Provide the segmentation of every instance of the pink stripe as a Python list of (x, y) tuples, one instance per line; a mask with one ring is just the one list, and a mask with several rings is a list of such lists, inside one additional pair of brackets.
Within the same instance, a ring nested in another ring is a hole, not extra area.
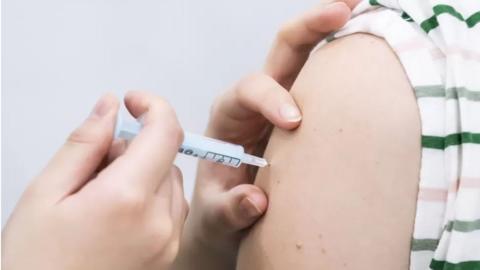
[(460, 179), (460, 181), (453, 182), (449, 189), (450, 192), (457, 192), (460, 186), (461, 189), (480, 189), (480, 178), (466, 177), (464, 177)]
[(438, 48), (431, 48), (431, 44), (422, 38), (413, 38), (393, 45), (392, 46), (397, 54), (406, 53), (419, 50), (428, 49), (430, 48), (430, 52), (431, 56), (435, 59), (441, 59), (447, 56), (452, 56), (457, 55), (469, 60), (476, 61), (480, 61), (480, 53), (476, 51), (466, 49), (459, 45), (454, 45), (446, 47), (444, 51), (443, 51)]
[(425, 201), (446, 201), (448, 196), (448, 191), (444, 189), (428, 188), (420, 188), (418, 196), (418, 200)]
[(464, 177), (459, 180), (461, 181), (456, 181), (452, 183), (448, 190), (439, 188), (420, 188), (418, 196), (418, 200), (423, 201), (438, 201), (443, 202), (447, 200), (449, 194), (454, 194), (458, 192), (460, 185), (460, 189), (480, 189), (480, 178)]
[(453, 46), (451, 46), (446, 48), (445, 53), (447, 56), (454, 55), (458, 55), (466, 59), (468, 59), (476, 61), (480, 61), (480, 53), (477, 52), (472, 50), (465, 49), (457, 45)]
[(432, 58), (436, 60), (445, 58), (446, 57), (442, 51), (438, 48), (435, 48), (430, 50), (430, 55), (431, 53)]

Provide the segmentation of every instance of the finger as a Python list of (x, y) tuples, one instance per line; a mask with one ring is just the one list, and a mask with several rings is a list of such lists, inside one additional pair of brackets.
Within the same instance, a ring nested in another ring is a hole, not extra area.
[(291, 129), (298, 126), (302, 118), (301, 113), (291, 94), (271, 77), (264, 74), (256, 74), (245, 79), (237, 85), (236, 92), (240, 106), (252, 111), (260, 113), (274, 125), (286, 129)]
[(264, 69), (267, 74), (271, 76), (287, 89), (289, 89), (294, 80), (305, 63), (310, 53), (314, 46), (331, 32), (340, 28), (347, 22), (351, 14), (351, 10), (348, 5), (342, 2), (335, 2), (327, 5), (320, 6), (313, 9), (284, 25), (278, 33), (276, 39), (268, 56)]
[(95, 179), (100, 172), (101, 172), (111, 163), (125, 151), (127, 146), (127, 142), (126, 140), (117, 138), (118, 139), (114, 139), (107, 153), (93, 174), (92, 173), (91, 179)]
[(335, 0), (331, 2), (342, 2), (344, 3), (352, 10), (356, 7), (361, 0)]
[[(156, 214), (162, 218), (168, 217), (171, 227), (171, 232), (169, 236), (169, 241), (174, 243), (179, 241), (183, 231), (183, 228), (188, 210), (188, 205), (184, 197), (183, 188), (183, 178), (181, 172), (176, 166), (172, 166), (164, 182), (160, 185), (155, 197), (156, 199), (155, 206), (156, 210)], [(173, 244), (172, 247), (177, 248), (177, 244)], [(163, 223), (165, 223), (164, 219)]]
[(170, 174), (171, 188), (171, 205), (170, 210), (171, 216), (173, 220), (174, 230), (173, 237), (178, 240), (183, 231), (183, 227), (188, 211), (188, 205), (185, 200), (183, 186), (183, 177), (181, 171), (176, 166), (172, 166)]
[(98, 101), (89, 117), (70, 135), (65, 143), (55, 155), (38, 179), (42, 188), (48, 189), (59, 199), (73, 193), (81, 188), (91, 177), (106, 155), (111, 144), (118, 106), (118, 102), (114, 95), (106, 94)]
[(123, 155), (127, 148), (127, 141), (124, 139), (118, 138), (113, 140), (113, 142), (108, 153), (108, 160), (107, 158), (108, 163), (106, 164), (109, 164), (115, 160), (117, 158), (122, 155)]
[(257, 186), (248, 184), (244, 184), (235, 187), (225, 193), (223, 198), (217, 202), (217, 205), (211, 207), (212, 211), (216, 212), (218, 216), (214, 217), (221, 221), (226, 226), (226, 230), (234, 232), (247, 228), (257, 221), (265, 212), (268, 204), (266, 194)]
[[(134, 117), (138, 118), (141, 116), (143, 125), (142, 130), (130, 143), (124, 154), (116, 159), (110, 166), (106, 168), (105, 173), (112, 173), (124, 175), (120, 180), (115, 178), (115, 185), (125, 184), (131, 188), (140, 189), (153, 194), (161, 183), (169, 171), (174, 159), (183, 140), (183, 132), (179, 124), (174, 111), (166, 101), (152, 94), (138, 91), (134, 91), (127, 94), (125, 98), (125, 103), (127, 108)], [(112, 179), (107, 176), (106, 179)]]
[(264, 74), (254, 74), (242, 80), (236, 85), (232, 91), (226, 93), (222, 100), (218, 101), (219, 110), (225, 114), (232, 117), (236, 116), (238, 120), (245, 120), (255, 115), (260, 114), (276, 126), (283, 129), (292, 129), (297, 127), (300, 123), (302, 117), (300, 111), (293, 98), (287, 90), (270, 77)]

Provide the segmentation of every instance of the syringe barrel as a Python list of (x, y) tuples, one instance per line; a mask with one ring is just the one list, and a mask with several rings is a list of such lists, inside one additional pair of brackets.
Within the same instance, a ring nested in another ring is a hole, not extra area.
[(116, 122), (114, 138), (121, 138), (127, 140), (132, 140), (140, 131), (142, 127), (141, 123), (137, 121), (126, 121), (119, 115), (117, 118), (117, 122)]
[[(228, 143), (199, 135), (188, 133), (184, 133), (184, 141), (179, 149), (179, 153), (211, 161), (233, 167), (238, 167), (242, 164), (242, 160), (244, 153), (244, 149), (242, 146)], [(122, 138), (128, 140), (132, 140), (140, 131), (143, 125), (137, 121), (126, 121), (119, 117), (118, 117), (115, 130), (115, 138)]]
[(233, 167), (238, 167), (241, 165), (241, 161), (244, 154), (244, 149), (242, 146), (236, 145), (213, 139), (199, 135), (189, 133), (185, 133), (184, 141), (179, 150), (179, 152), (184, 154), (189, 155), (203, 159), (208, 160), (225, 165)]

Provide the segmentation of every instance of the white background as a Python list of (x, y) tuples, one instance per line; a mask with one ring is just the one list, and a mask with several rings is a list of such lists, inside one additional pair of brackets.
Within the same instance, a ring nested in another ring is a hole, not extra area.
[[(246, 0), (240, 1), (216, 0), (2, 0), (2, 6), (2, 136), (2, 227), (6, 221), (27, 184), (43, 167), (71, 130), (80, 123), (103, 92), (112, 91), (120, 98), (127, 90), (136, 89), (149, 90), (166, 97), (176, 109), (184, 130), (201, 133), (206, 125), (210, 104), (215, 97), (244, 75), (260, 68), (276, 31), (281, 23), (319, 2), (314, 0)], [(177, 163), (183, 171), (187, 197), (191, 196), (195, 172), (195, 159), (178, 158)]]

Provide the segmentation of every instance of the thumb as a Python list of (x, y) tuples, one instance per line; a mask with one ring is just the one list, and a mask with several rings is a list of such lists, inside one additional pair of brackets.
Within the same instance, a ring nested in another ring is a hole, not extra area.
[(34, 184), (35, 187), (40, 189), (49, 196), (58, 201), (71, 194), (79, 190), (93, 175), (107, 154), (113, 139), (113, 133), (119, 104), (116, 98), (111, 94), (107, 94), (99, 99), (88, 118), (75, 130), (70, 135), (65, 143), (54, 156), (42, 173), (37, 179)]
[(224, 220), (228, 230), (237, 231), (244, 229), (250, 226), (258, 220), (263, 215), (267, 208), (267, 203), (268, 205), (266, 194), (257, 186), (249, 184), (242, 184), (244, 185), (239, 185), (233, 188), (226, 193), (222, 203), (222, 211), (219, 212), (225, 216), (221, 218)]

